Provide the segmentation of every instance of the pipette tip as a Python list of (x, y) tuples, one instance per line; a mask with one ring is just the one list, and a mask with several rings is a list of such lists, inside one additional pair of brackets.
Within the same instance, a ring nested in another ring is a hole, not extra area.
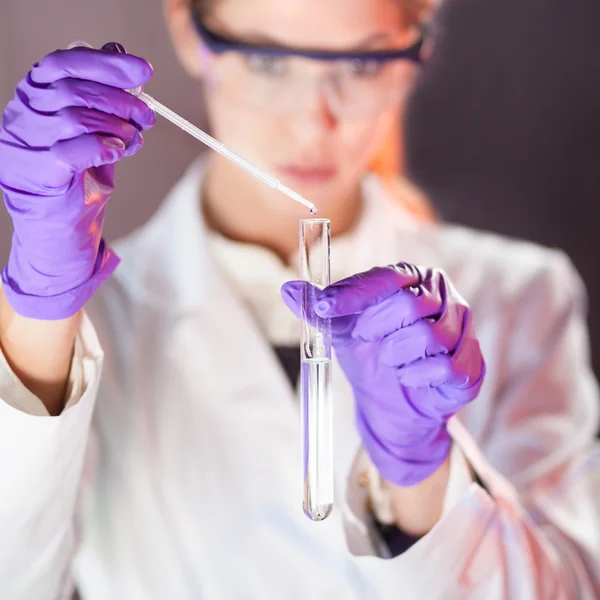
[(307, 200), (302, 196), (296, 192), (292, 190), (277, 180), (277, 189), (286, 195), (290, 198), (303, 205), (310, 209), (310, 215), (316, 215), (317, 209), (315, 205)]

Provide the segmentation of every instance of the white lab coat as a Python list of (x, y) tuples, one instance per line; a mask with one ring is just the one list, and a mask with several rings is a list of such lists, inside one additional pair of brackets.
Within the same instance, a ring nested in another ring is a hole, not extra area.
[[(563, 254), (454, 226), (429, 227), (415, 222), (371, 177), (364, 189), (373, 219), (356, 241), (356, 271), (400, 260), (443, 267), (471, 305), (489, 372), (480, 396), (450, 424), (455, 444), (450, 487), (441, 521), (409, 551), (395, 558), (381, 557), (366, 514), (367, 492), (359, 477), (369, 466), (354, 427), (352, 393), (339, 367), (334, 373), (337, 507), (324, 523), (312, 523), (302, 514), (298, 411), (292, 388), (257, 325), (207, 251), (197, 199), (203, 169), (194, 164), (151, 222), (117, 246), (123, 264), (92, 302), (77, 339), (68, 404), (61, 416), (49, 418), (41, 402), (24, 389), (2, 360), (0, 375), (0, 594), (1, 600), (57, 600), (71, 597), (71, 571), (84, 600), (273, 600), (593, 599), (600, 590), (600, 454), (592, 439), (598, 423), (598, 392), (589, 365), (582, 285)], [(491, 493), (476, 484), (460, 485), (461, 457), (466, 457)]]

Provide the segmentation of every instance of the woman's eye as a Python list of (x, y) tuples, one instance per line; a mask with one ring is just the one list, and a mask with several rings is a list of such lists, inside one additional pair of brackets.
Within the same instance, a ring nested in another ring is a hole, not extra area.
[(284, 74), (286, 70), (286, 62), (284, 58), (257, 54), (252, 54), (247, 57), (247, 64), (251, 70), (257, 73), (272, 76), (280, 76)]
[(359, 59), (353, 59), (346, 63), (345, 70), (348, 74), (359, 77), (374, 77), (381, 69), (381, 63), (375, 60)]

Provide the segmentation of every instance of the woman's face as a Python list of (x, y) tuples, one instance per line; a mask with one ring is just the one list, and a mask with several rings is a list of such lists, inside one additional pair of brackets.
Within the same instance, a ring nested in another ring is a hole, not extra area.
[[(316, 84), (327, 79), (332, 70), (332, 63), (298, 58), (264, 62), (234, 54), (201, 56), (199, 38), (193, 44), (183, 38), (181, 44), (174, 35), (178, 51), (188, 69), (206, 79), (205, 96), (212, 133), (227, 146), (325, 209), (332, 201), (352, 192), (397, 119), (400, 108), (397, 102), (383, 106), (374, 111), (340, 114), (328, 104), (326, 92)], [(243, 42), (332, 51), (377, 50), (409, 46), (414, 40), (415, 31), (405, 26), (399, 0), (215, 0), (204, 21), (206, 25), (220, 34)], [(402, 79), (399, 87), (407, 88), (412, 70), (407, 63), (402, 65)], [(265, 98), (259, 106), (250, 99), (261, 95)], [(270, 103), (269, 85), (276, 86)], [(368, 73), (360, 83), (369, 86)], [(329, 76), (328, 85), (335, 86), (335, 78)], [(294, 105), (294, 110), (285, 110), (289, 103)], [(266, 89), (254, 89), (258, 83)]]

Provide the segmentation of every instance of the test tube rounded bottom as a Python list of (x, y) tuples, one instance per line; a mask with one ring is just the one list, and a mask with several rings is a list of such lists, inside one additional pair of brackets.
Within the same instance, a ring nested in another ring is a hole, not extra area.
[(333, 479), (332, 415), (331, 374), (331, 359), (303, 359), (301, 365), (301, 408), (303, 437), (302, 444), (302, 452), (304, 463), (304, 483), (303, 508), (306, 515), (314, 521), (322, 521), (332, 513), (334, 500)]

